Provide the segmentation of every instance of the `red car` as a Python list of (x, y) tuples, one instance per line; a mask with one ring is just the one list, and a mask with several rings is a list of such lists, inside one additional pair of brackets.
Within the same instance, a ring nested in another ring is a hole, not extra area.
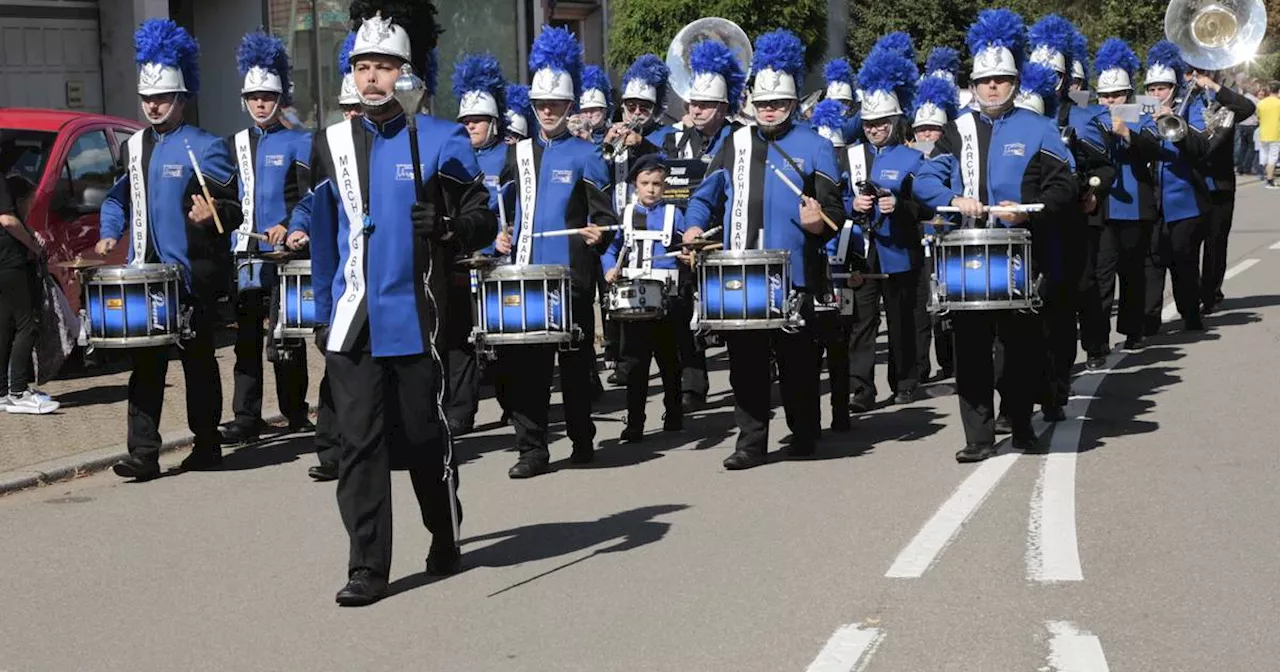
[[(58, 267), (57, 262), (73, 260), (77, 257), (98, 258), (93, 249), (98, 240), (100, 207), (118, 175), (123, 174), (121, 150), (128, 138), (143, 127), (138, 121), (102, 115), (59, 110), (0, 108), (0, 177), (21, 178), (37, 186), (25, 221), (37, 233), (49, 254), (50, 270), (59, 280), (73, 309), (80, 310), (81, 289), (75, 273)], [(120, 244), (105, 261), (109, 264), (125, 264), (128, 247)]]

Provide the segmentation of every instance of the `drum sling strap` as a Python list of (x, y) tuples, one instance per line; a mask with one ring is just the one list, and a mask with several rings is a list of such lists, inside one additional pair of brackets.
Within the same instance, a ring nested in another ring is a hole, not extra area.
[[(967, 113), (960, 116), (954, 121), (961, 139), (960, 165), (962, 178), (964, 183), (963, 197), (973, 199), (979, 199), (979, 194), (981, 170), (978, 134), (976, 124), (976, 113)], [(976, 219), (964, 216), (962, 224), (963, 228), (974, 228), (977, 224)]]
[(147, 192), (145, 180), (145, 171), (143, 167), (144, 135), (149, 129), (144, 129), (136, 132), (128, 141), (129, 160), (128, 169), (130, 184), (131, 237), (133, 249), (133, 257), (132, 264), (139, 266), (146, 263), (148, 242), (148, 213)]
[(332, 177), (332, 185), (338, 191), (348, 222), (348, 258), (342, 270), (345, 282), (345, 291), (337, 303), (327, 345), (328, 351), (347, 352), (353, 347), (361, 327), (367, 319), (367, 300), (365, 294), (366, 243), (371, 226), (368, 203), (369, 141), (362, 125), (356, 125), (347, 120), (326, 128), (326, 137), (335, 173)]
[(234, 143), (242, 191), (241, 204), (243, 220), (236, 237), (234, 252), (241, 253), (249, 251), (249, 245), (251, 238), (245, 234), (253, 232), (255, 224), (254, 211), (254, 199), (255, 179), (253, 153), (254, 143), (249, 129), (243, 129), (234, 136)]
[(519, 235), (515, 252), (515, 265), (527, 265), (531, 263), (534, 226), (534, 215), (537, 198), (537, 179), (538, 167), (533, 145), (534, 139), (525, 139), (516, 144), (516, 162), (518, 182), (520, 210)]

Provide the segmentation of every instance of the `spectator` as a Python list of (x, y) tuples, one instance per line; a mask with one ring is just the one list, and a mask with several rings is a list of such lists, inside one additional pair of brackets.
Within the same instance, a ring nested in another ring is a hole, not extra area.
[(1273, 81), (1270, 85), (1269, 95), (1257, 104), (1257, 114), (1259, 121), (1259, 137), (1261, 144), (1261, 158), (1265, 172), (1266, 188), (1271, 189), (1279, 188), (1274, 181), (1276, 164), (1280, 157), (1280, 81)]
[[(1245, 120), (1240, 121), (1235, 138), (1236, 142), (1235, 155), (1235, 170), (1238, 175), (1246, 175), (1251, 172), (1256, 161), (1255, 132), (1258, 127), (1258, 118), (1256, 113)], [(1259, 101), (1258, 96), (1254, 95), (1256, 87), (1250, 84), (1241, 88), (1246, 98), (1256, 105)]]
[(0, 368), (0, 406), (9, 413), (44, 414), (58, 410), (59, 404), (31, 387), (34, 376), (33, 352), (36, 339), (41, 296), (38, 267), (44, 258), (43, 248), (21, 219), (34, 189), (20, 177), (9, 180), (0, 180)]

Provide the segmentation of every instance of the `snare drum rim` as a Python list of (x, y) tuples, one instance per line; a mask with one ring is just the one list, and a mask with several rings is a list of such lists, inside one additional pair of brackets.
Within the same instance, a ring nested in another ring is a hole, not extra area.
[(1017, 228), (1002, 228), (1000, 229), (960, 229), (942, 234), (937, 237), (933, 244), (938, 247), (951, 247), (969, 245), (986, 245), (1031, 244), (1031, 232), (1025, 229)]
[(127, 349), (164, 346), (176, 344), (180, 341), (180, 333), (169, 334), (116, 338), (91, 337), (90, 341), (93, 347), (105, 349)]
[(562, 265), (502, 265), (487, 269), (479, 269), (479, 282), (491, 281), (548, 280), (570, 280), (570, 268)]
[(702, 266), (789, 264), (790, 250), (732, 250), (730, 251), (715, 251), (707, 253), (697, 262)]
[(179, 266), (175, 264), (143, 264), (135, 266), (126, 265), (112, 266), (105, 266), (90, 270), (83, 284), (89, 285), (98, 284), (135, 284), (153, 282), (177, 282), (180, 278)]
[(311, 259), (294, 260), (278, 265), (278, 270), (281, 275), (299, 276), (304, 275), (311, 275)]

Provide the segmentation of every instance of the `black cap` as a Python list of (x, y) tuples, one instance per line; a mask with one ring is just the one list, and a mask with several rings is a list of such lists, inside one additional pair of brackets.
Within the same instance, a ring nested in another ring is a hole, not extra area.
[(630, 183), (634, 183), (640, 173), (655, 170), (661, 170), (665, 173), (669, 173), (670, 168), (663, 153), (652, 153), (641, 156), (633, 161), (626, 180)]

